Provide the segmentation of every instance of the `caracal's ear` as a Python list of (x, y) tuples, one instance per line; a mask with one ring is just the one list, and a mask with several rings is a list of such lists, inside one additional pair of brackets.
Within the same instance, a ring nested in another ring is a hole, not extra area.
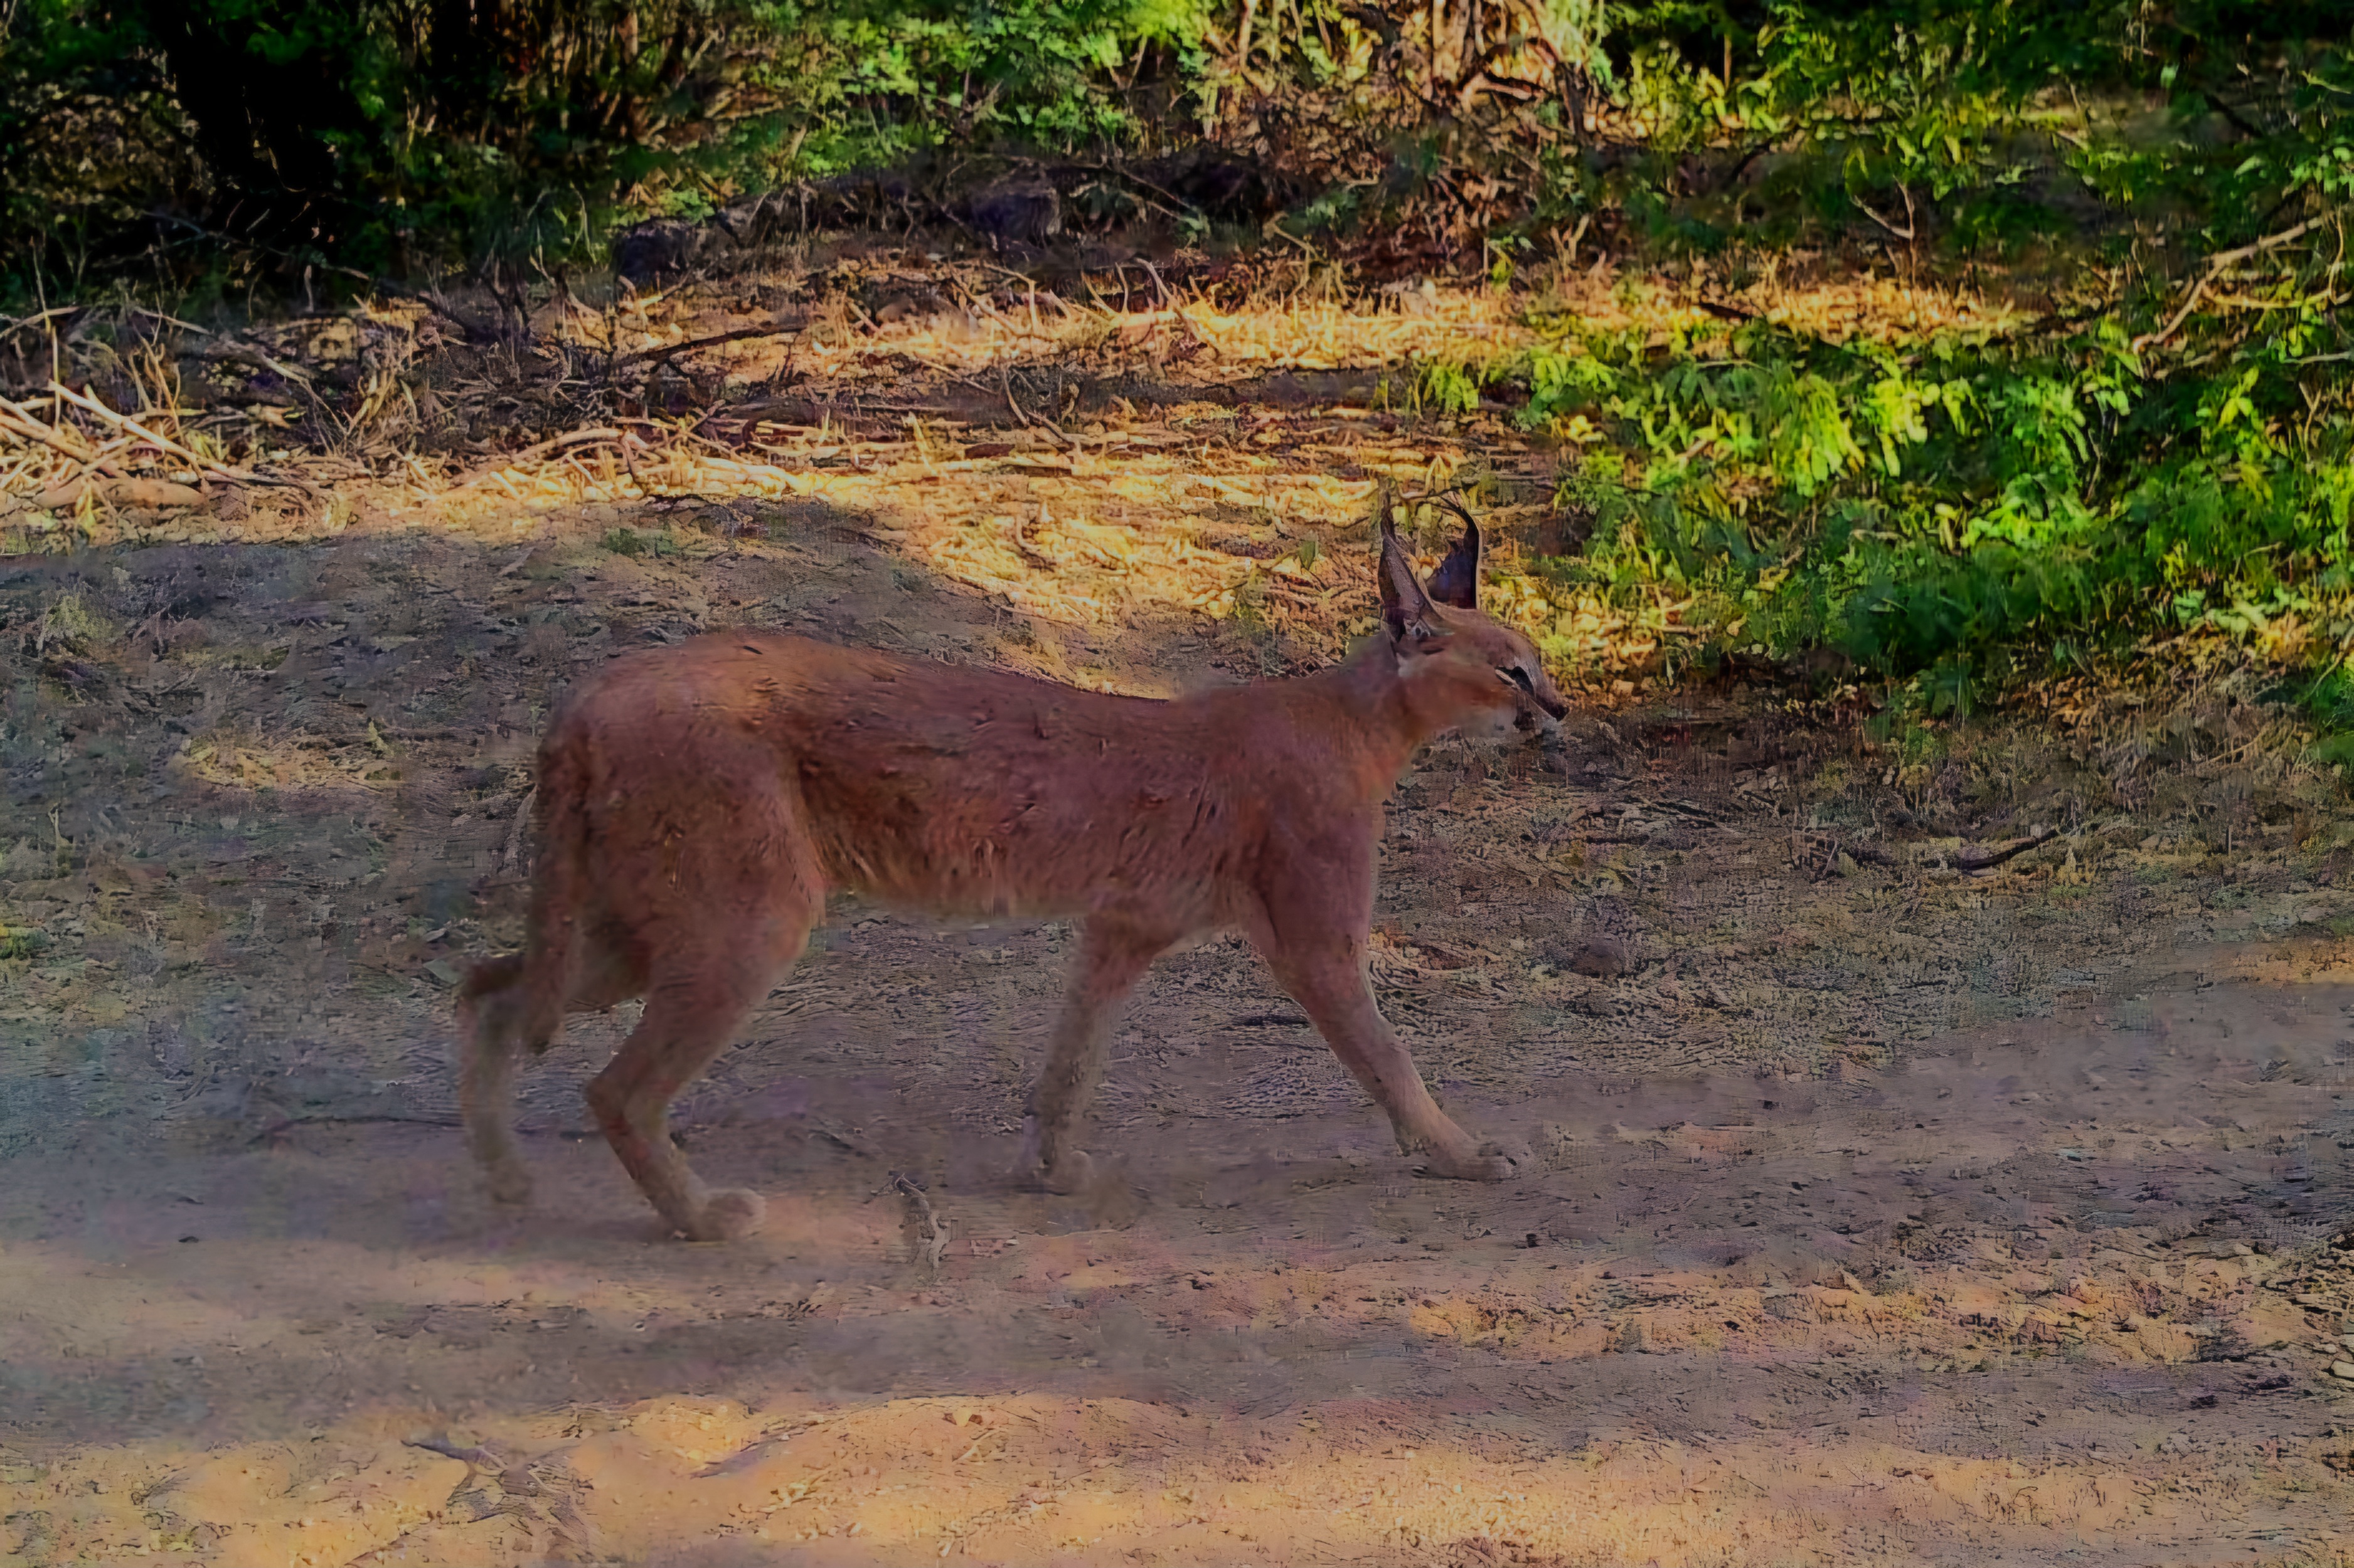
[(1464, 520), (1464, 533), (1457, 539), (1427, 583), (1428, 597), (1439, 603), (1461, 610), (1476, 610), (1481, 544), (1478, 524), (1468, 509), (1449, 498), (1446, 503)]
[(1435, 635), (1435, 617), (1431, 601), (1416, 577), (1385, 512), (1380, 524), (1380, 549), (1377, 573), (1384, 620), (1394, 641), (1402, 641), (1411, 636), (1420, 640)]

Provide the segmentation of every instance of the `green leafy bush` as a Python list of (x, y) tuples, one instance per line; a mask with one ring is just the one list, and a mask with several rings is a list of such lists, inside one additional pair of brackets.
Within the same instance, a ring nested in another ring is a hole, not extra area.
[[(109, 185), (125, 187), (108, 213), (122, 229), (159, 204), (174, 206), (183, 231), (210, 222), (316, 256), (373, 268), (477, 259), (498, 250), (589, 252), (617, 223), (651, 214), (701, 216), (733, 194), (956, 142), (1070, 148), (1129, 128), (1115, 86), (1140, 48), (1182, 49), (1201, 26), (1187, 0), (1006, 0), (977, 7), (923, 0), (27, 0), (0, 16), (0, 184), (12, 240), (56, 240), (43, 218), (73, 198), (102, 207)], [(106, 178), (44, 158), (34, 127), (58, 123), (69, 133), (122, 122)]]
[(1943, 668), (1955, 693), (2158, 631), (2202, 626), (2298, 658), (2328, 627), (2349, 625), (2349, 522), (2354, 515), (2354, 432), (2341, 406), (2291, 430), (2264, 413), (2288, 401), (2280, 366), (2213, 366), (2160, 380), (2111, 321), (2051, 343), (1929, 344), (1910, 351), (1836, 347), (1760, 324), (1659, 353), (1635, 338), (1590, 335), (1534, 352), (1517, 369), (1528, 384), (1527, 423), (1585, 420), (1617, 448), (1590, 458), (1566, 486), (1598, 520), (1581, 556), (1548, 569), (1628, 598), (1670, 597), (1720, 645), (1787, 656), (1816, 645), (1838, 647), (1870, 667), (1902, 674)]
[(296, 256), (392, 270), (518, 250), (588, 255), (627, 217), (703, 214), (748, 188), (923, 154), (1159, 148), (1205, 132), (1282, 164), (1304, 193), (1280, 230), (1302, 244), (1352, 247), (1391, 271), (1477, 270), (1504, 288), (1532, 260), (1604, 244), (1621, 260), (1692, 263), (1705, 288), (1770, 275), (1799, 245), (1819, 260), (1948, 280), (1999, 266), (2023, 313), (2000, 327), (1899, 343), (1834, 342), (1755, 322), (1658, 342), (1562, 328), (1511, 363), (1420, 362), (1405, 385), (1424, 412), (1469, 413), (1509, 381), (1525, 389), (1524, 420), (1578, 446), (1567, 488), (1596, 521), (1582, 552), (1546, 569), (1606, 595), (1675, 609), (1714, 649), (1840, 649), (1872, 669), (1921, 677), (1931, 705), (1964, 708), (2010, 680), (2189, 629), (2236, 640), (2296, 671), (2315, 712), (2349, 716), (2339, 651), (2354, 641), (2354, 336), (2343, 324), (2343, 237), (2354, 198), (2354, 22), (2335, 0), (1503, 0), (1472, 8), (1348, 0), (31, 0), (0, 1), (0, 254), (28, 288), (102, 252), (234, 222)]

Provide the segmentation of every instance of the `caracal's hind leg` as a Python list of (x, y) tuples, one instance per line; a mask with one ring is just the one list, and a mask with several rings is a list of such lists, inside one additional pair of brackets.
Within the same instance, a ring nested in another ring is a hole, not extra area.
[(737, 796), (707, 804), (693, 833), (665, 846), (667, 864), (653, 861), (631, 890), (643, 899), (635, 927), (649, 953), (646, 1005), (641, 1022), (586, 1091), (589, 1107), (626, 1170), (663, 1219), (691, 1240), (729, 1240), (758, 1230), (765, 1210), (760, 1197), (748, 1190), (706, 1190), (669, 1137), (666, 1114), (673, 1100), (735, 1037), (744, 1021), (802, 951), (823, 906), (815, 852), (797, 828), (789, 801)]
[[(528, 1043), (536, 1053), (546, 1051), (548, 1041), (525, 1042), (524, 958), (514, 955), (481, 965), (467, 982), (460, 1002), (461, 1028), (461, 1106), (471, 1150), (484, 1177), (486, 1190), (495, 1202), (521, 1204), (529, 1201), (533, 1183), (511, 1132), (511, 1107), (521, 1047)], [(567, 1012), (602, 1011), (640, 993), (644, 980), (620, 958), (594, 951), (567, 1005)]]
[(1135, 983), (1175, 938), (1175, 934), (1151, 931), (1113, 917), (1099, 916), (1087, 920), (1051, 1040), (1047, 1059), (1030, 1096), (1017, 1177), (1063, 1193), (1083, 1188), (1089, 1177), (1089, 1161), (1070, 1140), (1101, 1075), (1110, 1033)]
[[(1326, 868), (1319, 874), (1291, 878), (1265, 900), (1260, 919), (1251, 922), (1250, 938), (1288, 992), (1298, 1001), (1344, 1065), (1389, 1117), (1401, 1149), (1429, 1176), (1500, 1181), (1511, 1173), (1511, 1163), (1498, 1146), (1478, 1139), (1450, 1118), (1430, 1095), (1407, 1050), (1377, 1008), (1367, 968), (1372, 879)], [(1362, 906), (1353, 894), (1363, 886)]]

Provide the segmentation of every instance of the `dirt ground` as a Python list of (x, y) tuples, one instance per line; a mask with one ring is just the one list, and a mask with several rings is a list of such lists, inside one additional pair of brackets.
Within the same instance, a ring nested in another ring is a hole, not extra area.
[[(849, 904), (678, 1119), (703, 1173), (769, 1195), (768, 1230), (730, 1247), (668, 1240), (586, 1121), (578, 1092), (631, 1018), (578, 1021), (523, 1092), (538, 1206), (497, 1213), (476, 1193), (454, 1124), (450, 989), (467, 959), (516, 940), (532, 741), (566, 680), (613, 652), (726, 624), (770, 625), (1148, 694), (1313, 666), (1372, 610), (1361, 503), (1373, 477), (1478, 460), (1541, 491), (1544, 460), (1498, 432), (1372, 418), (1286, 387), (1065, 398), (1059, 432), (982, 408), (969, 381), (928, 384), (931, 428), (794, 427), (734, 489), (675, 465), (613, 500), (610, 461), (555, 502), (499, 482), (428, 505), (376, 494), (265, 524), (197, 514), (137, 518), (106, 547), (0, 560), (6, 803), (0, 832), (0, 1563), (2354, 1563), (2354, 821), (2337, 780), (2269, 750), (2227, 698), (2063, 732), (2029, 715), (1928, 737), (1822, 723), (1772, 692), (1593, 689), (1564, 747), (1426, 753), (1392, 801), (1374, 969), (1384, 1004), (1458, 1118), (1517, 1150), (1521, 1174), (1495, 1189), (1415, 1181), (1354, 1086), (1245, 948), (1228, 942), (1165, 961), (1122, 1029), (1090, 1140), (1108, 1175), (1076, 1199), (1017, 1193), (1002, 1178), (1055, 993), (1064, 928), (939, 929)], [(1964, 869), (2043, 821), (2058, 835), (1989, 869)], [(946, 1244), (921, 1225), (896, 1175), (921, 1187)]]

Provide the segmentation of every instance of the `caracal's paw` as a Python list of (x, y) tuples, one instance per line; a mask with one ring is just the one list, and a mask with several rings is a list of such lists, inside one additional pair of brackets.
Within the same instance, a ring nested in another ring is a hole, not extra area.
[(1488, 1141), (1453, 1154), (1437, 1147), (1424, 1151), (1414, 1166), (1416, 1174), (1431, 1178), (1491, 1182), (1504, 1181), (1515, 1172), (1515, 1162), (1498, 1143)]
[(703, 1242), (731, 1242), (748, 1236), (761, 1229), (765, 1216), (765, 1202), (759, 1195), (748, 1190), (724, 1189), (709, 1192), (693, 1224), (682, 1228), (689, 1240)]
[(1034, 1160), (1019, 1160), (1013, 1175), (1017, 1187), (1064, 1197), (1089, 1191), (1096, 1181), (1094, 1162), (1085, 1151), (1065, 1150), (1051, 1167)]
[(1035, 1116), (1025, 1118), (1023, 1145), (1013, 1172), (1016, 1184), (1026, 1189), (1066, 1196), (1087, 1190), (1094, 1181), (1093, 1162), (1084, 1151), (1061, 1146), (1058, 1139), (1051, 1160), (1046, 1151), (1048, 1142)]
[(1059, 1159), (1041, 1173), (1041, 1184), (1046, 1192), (1066, 1196), (1087, 1192), (1096, 1185), (1097, 1173), (1094, 1163), (1089, 1155), (1083, 1150), (1065, 1150)]
[(485, 1191), (493, 1202), (504, 1205), (519, 1206), (526, 1204), (532, 1200), (534, 1186), (529, 1171), (519, 1162), (506, 1161), (485, 1168), (483, 1174)]

